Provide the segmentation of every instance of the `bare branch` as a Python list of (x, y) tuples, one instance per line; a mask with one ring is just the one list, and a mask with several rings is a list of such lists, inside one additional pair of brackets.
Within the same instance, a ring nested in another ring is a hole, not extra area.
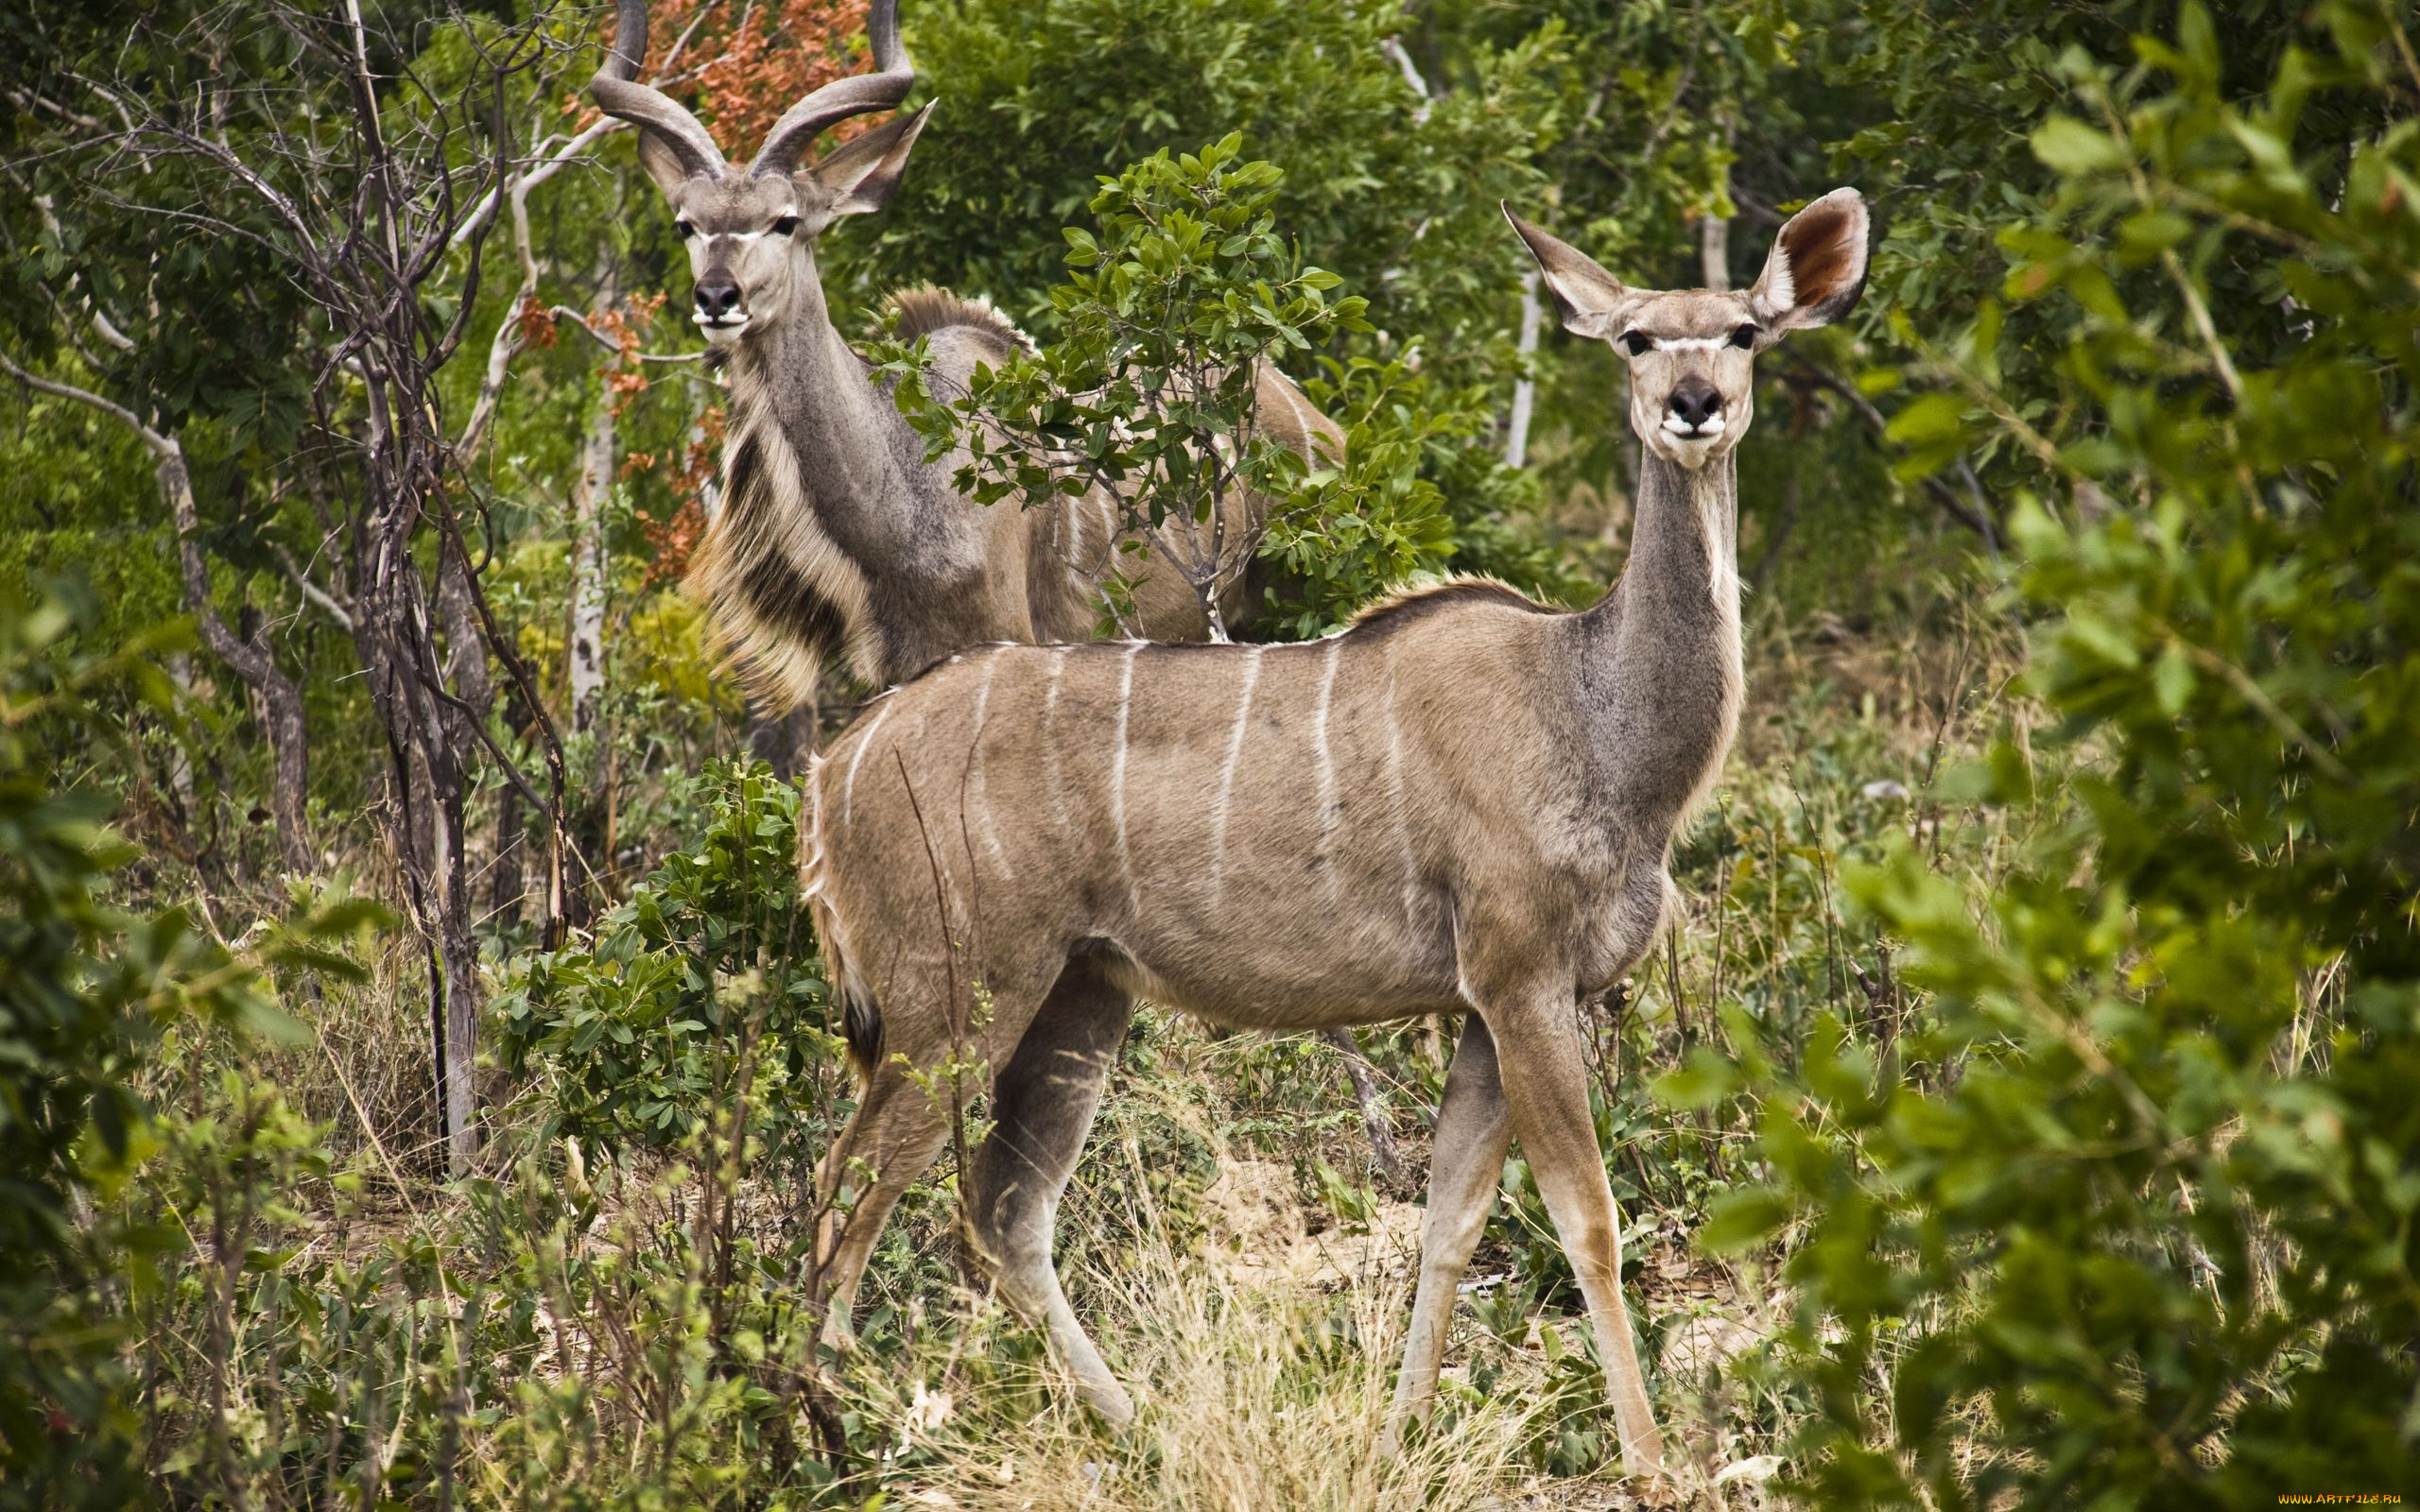
[(15, 362), (4, 352), (0, 352), (0, 366), (26, 387), (52, 396), (81, 404), (117, 419), (133, 431), (159, 460), (182, 456), (177, 441), (147, 425), (134, 411), (90, 390), (37, 376)]
[(354, 617), (333, 595), (311, 580), (283, 543), (274, 543), (272, 549), (289, 578), (306, 600), (322, 610), (346, 634), (352, 634), (355, 627)]

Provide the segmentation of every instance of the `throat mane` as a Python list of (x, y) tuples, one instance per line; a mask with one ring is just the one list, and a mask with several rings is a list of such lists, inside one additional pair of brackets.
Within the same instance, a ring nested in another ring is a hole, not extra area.
[(750, 352), (733, 363), (723, 460), (723, 496), (690, 562), (685, 587), (706, 608), (729, 664), (752, 697), (771, 712), (784, 712), (812, 700), (824, 663), (842, 657), (862, 679), (879, 685), (880, 639), (872, 616), (868, 574), (823, 529), (804, 483), (800, 456), (781, 423), (759, 356)]

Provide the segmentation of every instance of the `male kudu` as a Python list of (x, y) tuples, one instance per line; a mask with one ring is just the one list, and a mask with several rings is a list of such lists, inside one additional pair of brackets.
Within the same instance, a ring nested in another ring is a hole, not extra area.
[(1402, 596), (1320, 643), (1262, 646), (980, 646), (873, 703), (814, 767), (806, 881), (866, 1093), (822, 1174), (823, 1196), (870, 1177), (824, 1241), (836, 1315), (844, 1318), (874, 1239), (900, 1194), (939, 1152), (947, 1116), (928, 1093), (931, 1070), (956, 1052), (994, 1067), (991, 1132), (966, 1176), (970, 1223), (1010, 1303), (1042, 1322), (1089, 1402), (1117, 1422), (1133, 1409), (1071, 1311), (1050, 1261), (1054, 1214), (1138, 995), (1223, 1024), (1284, 1032), (1466, 1011), (1440, 1114), (1414, 1314), (1389, 1433), (1432, 1397), (1458, 1283), (1479, 1236), (1509, 1143), (1517, 1132), (1579, 1279), (1599, 1338), (1626, 1462), (1634, 1472), (1659, 1469), (1663, 1453), (1621, 1294), (1616, 1214), (1593, 1128), (1576, 1005), (1641, 960), (1668, 914), (1670, 842), (1720, 772), (1742, 700), (1733, 451), (1753, 417), (1752, 358), (1790, 330), (1825, 324), (1855, 305), (1867, 267), (1868, 212), (1845, 188), (1811, 203), (1785, 226), (1757, 284), (1744, 293), (1635, 291), (1564, 243), (1513, 218), (1574, 333), (1612, 342), (1632, 365), (1631, 416), (1643, 454), (1629, 565), (1614, 590), (1585, 613), (1552, 612), (1494, 583), (1464, 582)]
[[(1098, 488), (1046, 508), (983, 507), (953, 489), (963, 449), (935, 460), (831, 320), (814, 258), (814, 240), (840, 216), (876, 212), (890, 199), (932, 105), (866, 131), (810, 165), (800, 161), (821, 131), (848, 117), (898, 106), (915, 78), (898, 34), (895, 0), (874, 0), (867, 24), (875, 72), (833, 81), (801, 99), (773, 126), (752, 165), (729, 165), (705, 128), (679, 102), (636, 79), (648, 45), (646, 0), (619, 0), (616, 45), (590, 87), (602, 110), (640, 127), (640, 159), (671, 205), (695, 273), (694, 320), (728, 367), (731, 395), (725, 439), (723, 504), (695, 554), (689, 575), (752, 693), (777, 711), (812, 699), (821, 665), (837, 654), (871, 687), (887, 687), (951, 652), (983, 641), (1044, 642), (1089, 639), (1099, 615), (1101, 577), (1118, 565), (1119, 504)], [(987, 304), (928, 288), (897, 296), (901, 336), (928, 338), (935, 391), (962, 390), (977, 361), (999, 364), (1026, 338)], [(1341, 435), (1284, 375), (1264, 365), (1257, 375), (1258, 421), (1269, 436), (1308, 456), (1315, 439), (1340, 448)], [(1199, 640), (1210, 629), (1199, 600), (1174, 571), (1145, 568), (1133, 600), (1140, 629), (1156, 639)], [(1248, 620), (1260, 585), (1238, 573), (1219, 605), (1230, 625)], [(1267, 503), (1239, 497), (1225, 539), (1250, 542)]]

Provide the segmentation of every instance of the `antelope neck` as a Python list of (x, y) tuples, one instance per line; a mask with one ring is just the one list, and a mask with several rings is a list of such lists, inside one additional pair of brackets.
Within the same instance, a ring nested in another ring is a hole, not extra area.
[(1650, 453), (1643, 458), (1629, 559), (1621, 579), (1601, 602), (1577, 619), (1580, 716), (1584, 726), (1593, 801), (1610, 803), (1632, 823), (1652, 828), (1675, 819), (1705, 793), (1736, 730), (1742, 681), (1736, 541), (1736, 472), (1728, 453), (1692, 472)]
[(797, 280), (791, 306), (764, 330), (744, 335), (732, 373), (741, 404), (769, 420), (796, 458), (804, 498), (836, 545), (864, 570), (899, 558), (918, 535), (911, 517), (919, 499), (904, 464), (921, 450), (911, 431), (866, 374), (864, 366), (832, 324), (811, 260)]
[[(1727, 452), (1696, 471), (1686, 470), (1650, 452), (1645, 453), (1636, 496), (1630, 554), (1621, 582), (1589, 615), (1599, 619), (1599, 633), (1613, 633), (1616, 646), (1631, 646), (1616, 621), (1632, 621), (1634, 637), (1649, 648), (1671, 644), (1677, 638), (1657, 632), (1670, 625), (1711, 627), (1725, 622), (1736, 627), (1739, 608), (1736, 553), (1737, 489), (1734, 455)], [(1627, 606), (1618, 615), (1606, 612), (1617, 598)]]
[(860, 574), (869, 591), (856, 601), (871, 617), (886, 682), (968, 641), (986, 638), (986, 626), (956, 623), (971, 612), (961, 590), (981, 573), (985, 548), (980, 521), (951, 489), (946, 472), (924, 463), (924, 443), (833, 324), (811, 257), (795, 272), (790, 305), (779, 317), (743, 337), (732, 366), (734, 433), (725, 445), (729, 456), (743, 426), (759, 432), (762, 444), (786, 447), (794, 459), (798, 496), (781, 505), (810, 514), (822, 539)]

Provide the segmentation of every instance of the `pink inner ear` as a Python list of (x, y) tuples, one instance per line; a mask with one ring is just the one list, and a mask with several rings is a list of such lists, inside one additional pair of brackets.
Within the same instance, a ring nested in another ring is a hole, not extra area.
[(1830, 207), (1803, 213), (1785, 226), (1779, 241), (1788, 255), (1796, 303), (1803, 310), (1842, 291), (1854, 281), (1857, 217), (1852, 208)]

